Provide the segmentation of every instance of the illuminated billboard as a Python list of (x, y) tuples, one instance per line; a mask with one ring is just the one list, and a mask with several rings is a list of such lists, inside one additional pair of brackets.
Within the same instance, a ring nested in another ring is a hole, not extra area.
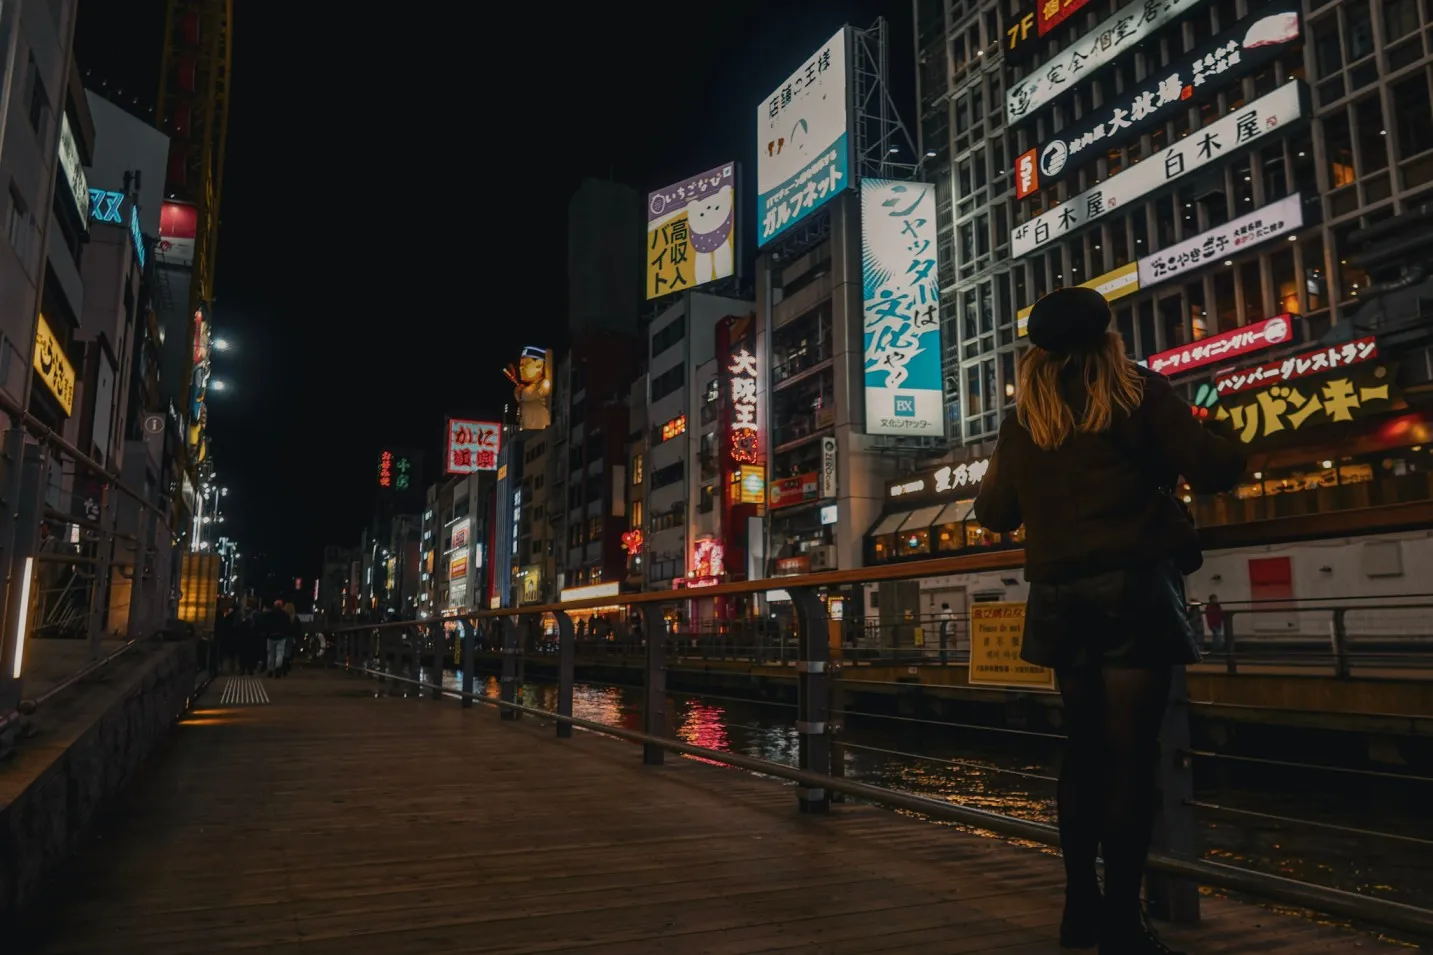
[(64, 350), (44, 316), (40, 314), (38, 318), (37, 332), (32, 363), (35, 371), (48, 390), (55, 398), (64, 414), (68, 417), (72, 413), (76, 380), (76, 373)]
[(866, 178), (861, 183), (864, 338), (864, 379), (866, 402), (866, 433), (880, 435), (944, 435), (944, 414), (938, 278), (936, 266), (936, 229), (935, 188), (930, 184)]
[(445, 462), (445, 473), (450, 475), (475, 473), (481, 471), (493, 471), (497, 469), (497, 461), (501, 443), (501, 427), (500, 423), (449, 418), (447, 422), (447, 432)]
[(1155, 372), (1172, 376), (1181, 374), (1203, 366), (1238, 357), (1267, 348), (1292, 342), (1294, 334), (1291, 314), (1284, 314), (1222, 333), (1206, 337), (1193, 343), (1158, 353), (1149, 357), (1146, 365)]
[(160, 263), (171, 266), (192, 267), (194, 257), (198, 223), (196, 206), (188, 203), (165, 201), (161, 208), (159, 240), (156, 247)]
[(85, 170), (67, 113), (62, 113), (59, 146), (59, 157), (63, 178), (67, 184), (69, 194), (79, 215), (83, 230), (88, 230), (88, 223), (90, 216), (90, 194)]
[(1224, 115), (1219, 119), (1181, 139), (1173, 145), (1116, 174), (1067, 201), (1016, 227), (1011, 233), (1011, 257), (1021, 257), (1065, 236), (1128, 204), (1251, 145), (1301, 119), (1304, 114), (1302, 87), (1296, 79)]
[(727, 163), (693, 177), (652, 192), (648, 196), (646, 254), (646, 298), (651, 299), (732, 277), (735, 273), (737, 177), (735, 163)]
[[(1034, 188), (1046, 188), (1065, 179), (1084, 164), (1106, 154), (1108, 150), (1132, 141), (1149, 128), (1161, 127), (1198, 99), (1204, 99), (1284, 54), (1301, 38), (1299, 0), (1277, 0), (1168, 66), (1153, 70), (1151, 75), (1041, 141), (1018, 161), (1017, 166), (1017, 199), (1029, 194), (1027, 176), (1033, 179)], [(1026, 155), (1032, 157), (1028, 171), (1024, 165)]]
[(524, 348), (518, 362), (514, 365), (510, 364), (504, 371), (505, 376), (515, 385), (515, 396), (518, 406), (520, 429), (524, 431), (541, 431), (550, 425), (550, 397), (552, 390), (552, 351), (529, 346)]
[(757, 139), (758, 245), (764, 245), (804, 219), (851, 185), (848, 72), (849, 30), (843, 27), (759, 105), (757, 113)]
[(1100, 69), (1134, 48), (1156, 31), (1200, 4), (1203, 0), (1144, 0), (1129, 4), (1118, 10), (1092, 31), (1081, 36), (1024, 78), (1008, 87), (1006, 104), (1007, 121), (1012, 126), (1090, 77)]

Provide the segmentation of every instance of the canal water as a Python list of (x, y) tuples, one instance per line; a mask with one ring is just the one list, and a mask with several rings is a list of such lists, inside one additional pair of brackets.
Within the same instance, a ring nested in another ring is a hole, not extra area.
[[(1403, 778), (1196, 757), (1194, 783), (1199, 838), (1206, 859), (1433, 909), (1433, 778)], [(988, 727), (962, 726), (884, 715), (846, 717), (847, 777), (1040, 822), (1055, 823), (1054, 782), (1063, 743), (1056, 737)], [(668, 707), (671, 733), (693, 745), (795, 765), (797, 758), (794, 705), (709, 695), (671, 694)], [(632, 688), (580, 682), (574, 689), (574, 717), (641, 730), (641, 694)], [(556, 685), (532, 681), (523, 685), (521, 703), (549, 710), (556, 707)], [(498, 680), (480, 674), (485, 695), (497, 697)], [(456, 689), (457, 677), (450, 672), (445, 681)]]

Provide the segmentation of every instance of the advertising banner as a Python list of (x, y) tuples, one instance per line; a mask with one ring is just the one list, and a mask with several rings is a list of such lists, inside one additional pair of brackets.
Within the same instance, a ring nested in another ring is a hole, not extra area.
[(159, 240), (156, 246), (160, 264), (171, 266), (192, 267), (197, 233), (197, 207), (188, 203), (165, 201), (161, 208)]
[(1319, 381), (1305, 382), (1242, 392), (1221, 403), (1216, 415), (1217, 419), (1229, 422), (1243, 443), (1296, 432), (1305, 427), (1349, 422), (1376, 413), (1394, 409), (1399, 396), (1393, 391), (1393, 370), (1379, 363), (1344, 370), (1342, 374)]
[(945, 465), (886, 483), (886, 498), (914, 504), (928, 503), (974, 496), (980, 483), (989, 470), (989, 458), (978, 458), (958, 465)]
[(837, 460), (837, 440), (833, 437), (828, 436), (822, 438), (821, 477), (820, 497), (825, 498), (833, 498), (837, 496), (838, 489), (836, 464)]
[(844, 27), (757, 107), (757, 135), (758, 245), (764, 245), (815, 211), (850, 185), (848, 69), (848, 29)]
[(1200, 4), (1203, 0), (1145, 0), (1129, 4), (1114, 13), (1097, 27), (1051, 58), (1028, 76), (1012, 85), (1008, 90), (1006, 107), (1007, 121), (1012, 126), (1090, 77), (1099, 70), (1138, 45), (1148, 36)]
[[(1086, 162), (1131, 141), (1147, 129), (1162, 125), (1181, 110), (1187, 110), (1195, 96), (1205, 98), (1272, 61), (1300, 39), (1300, 3), (1296, 0), (1275, 0), (1231, 29), (1167, 67), (1158, 69), (1141, 83), (1048, 138), (1033, 150), (1039, 156), (1035, 188), (1045, 188), (1060, 182)], [(1017, 198), (1023, 198), (1030, 190), (1021, 193), (1024, 155), (1017, 162)]]
[(682, 291), (733, 276), (736, 268), (736, 165), (728, 163), (649, 193), (646, 250), (646, 298), (650, 300), (672, 292)]
[(864, 379), (866, 402), (866, 434), (945, 436), (938, 278), (936, 267), (936, 227), (935, 192), (932, 184), (866, 178), (861, 184), (864, 321)]
[(84, 230), (88, 232), (90, 215), (90, 194), (85, 170), (67, 113), (62, 112), (58, 156), (65, 181)]
[(1303, 98), (1299, 81), (1293, 81), (1225, 116), (1168, 147), (1012, 230), (1012, 257), (1023, 256), (1052, 241), (1061, 239), (1107, 214), (1208, 165), (1220, 161), (1303, 117)]
[(1217, 396), (1222, 397), (1257, 388), (1279, 384), (1365, 362), (1379, 357), (1376, 338), (1368, 337), (1351, 342), (1329, 346), (1284, 359), (1219, 375), (1214, 382)]
[(1087, 5), (1091, 0), (1040, 0), (1037, 4), (1037, 31), (1040, 37), (1044, 37), (1052, 30), (1057, 27), (1069, 17)]
[(1025, 619), (1025, 604), (1012, 602), (972, 604), (970, 611), (970, 627), (971, 643), (968, 682), (973, 685), (1011, 686), (1026, 689), (1054, 689), (1054, 671), (1024, 662), (1020, 657)]
[(1296, 231), (1304, 226), (1302, 196), (1294, 194), (1251, 213), (1241, 216), (1139, 260), (1138, 265), (1138, 287), (1146, 288), (1239, 253), (1265, 240)]
[(76, 380), (76, 373), (64, 350), (44, 316), (40, 314), (38, 318), (37, 331), (32, 362), (35, 371), (47, 389), (55, 398), (64, 414), (68, 416), (72, 414)]
[(773, 480), (769, 487), (769, 506), (773, 509), (790, 506), (818, 499), (820, 487), (820, 479), (817, 473), (812, 472), (793, 477)]
[(1293, 338), (1292, 316), (1285, 314), (1223, 333), (1207, 337), (1193, 343), (1150, 356), (1147, 362), (1148, 368), (1160, 374), (1175, 375), (1214, 363), (1290, 342)]
[[(1140, 290), (1141, 284), (1137, 263), (1131, 262), (1076, 287), (1095, 289), (1110, 303)], [(1017, 335), (1024, 338), (1028, 333), (1028, 321), (1034, 306), (1027, 306), (1017, 311)]]
[(501, 427), (500, 423), (449, 418), (447, 422), (447, 437), (445, 463), (445, 474), (469, 474), (481, 471), (496, 471), (501, 443)]

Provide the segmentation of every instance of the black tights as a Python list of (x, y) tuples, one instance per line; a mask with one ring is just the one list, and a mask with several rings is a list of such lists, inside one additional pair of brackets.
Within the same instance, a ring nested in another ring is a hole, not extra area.
[(1067, 668), (1058, 672), (1069, 736), (1058, 788), (1059, 830), (1070, 895), (1077, 900), (1093, 900), (1099, 893), (1095, 862), (1102, 844), (1105, 867), (1104, 918), (1107, 925), (1138, 918), (1140, 893), (1156, 810), (1156, 776), (1159, 732), (1169, 692), (1171, 676), (1169, 669), (1090, 667)]

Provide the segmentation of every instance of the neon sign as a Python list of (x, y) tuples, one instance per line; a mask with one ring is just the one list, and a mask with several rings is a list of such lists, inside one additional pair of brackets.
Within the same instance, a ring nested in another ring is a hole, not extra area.
[(754, 465), (758, 461), (757, 398), (757, 364), (755, 356), (745, 347), (741, 346), (732, 353), (729, 365), (732, 410), (730, 455), (733, 461)]
[(138, 209), (137, 205), (131, 205), (129, 227), (138, 263), (141, 270), (145, 267), (146, 254), (144, 246), (143, 237), (138, 218)]
[(663, 442), (668, 441), (686, 432), (687, 428), (687, 419), (686, 415), (681, 415), (667, 422), (662, 426), (661, 435)]
[(386, 450), (381, 452), (379, 465), (378, 482), (380, 487), (388, 488), (392, 486), (394, 478), (393, 468), (394, 462), (393, 454)]
[(125, 197), (124, 193), (94, 188), (89, 188), (89, 192), (91, 217), (93, 221), (102, 223), (123, 224), (121, 209)]
[(635, 528), (624, 532), (621, 536), (621, 545), (630, 557), (640, 554), (643, 546), (643, 538), (641, 530)]

